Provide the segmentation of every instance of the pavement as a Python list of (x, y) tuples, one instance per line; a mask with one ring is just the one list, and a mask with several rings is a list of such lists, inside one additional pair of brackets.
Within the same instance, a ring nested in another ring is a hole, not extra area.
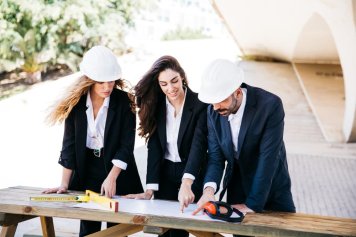
[(272, 63), (243, 62), (247, 75), (247, 83), (264, 88), (280, 96), (283, 102), (285, 111), (285, 128), (284, 139), (286, 146), (289, 169), (292, 181), (292, 192), (298, 213), (303, 213), (352, 218), (356, 219), (356, 182), (354, 178), (356, 167), (356, 143), (350, 144), (333, 142), (335, 143), (326, 142), (315, 118), (301, 88), (298, 80), (290, 64)]
[[(292, 192), (298, 212), (312, 214), (352, 218), (356, 219), (356, 183), (354, 179), (356, 167), (356, 144), (332, 143), (326, 142), (302, 90), (291, 64), (280, 63), (243, 62), (246, 73), (246, 80), (248, 84), (261, 87), (279, 95), (282, 99), (286, 113), (284, 138), (288, 156), (289, 168), (292, 180)], [(42, 187), (53, 187), (59, 185), (61, 174), (61, 167), (57, 164), (63, 132), (63, 124), (49, 127), (44, 123), (44, 119), (51, 105), (62, 95), (64, 90), (73, 80), (76, 75), (72, 75), (58, 80), (45, 82), (35, 85), (28, 91), (4, 100), (0, 101), (0, 130), (2, 134), (0, 138), (0, 188), (19, 185)], [(231, 39), (218, 40), (202, 40), (159, 43), (153, 43), (141, 48), (146, 49), (118, 58), (124, 70), (123, 75), (134, 85), (158, 56), (169, 54), (177, 57), (186, 71), (190, 85), (194, 91), (199, 91), (201, 70), (214, 58), (224, 58), (235, 60), (240, 53)], [(79, 221), (66, 219), (54, 218), (56, 231), (58, 236), (77, 236)], [(142, 182), (145, 183), (146, 165), (146, 148), (143, 140), (137, 137), (135, 147), (135, 154)], [(19, 224), (17, 231), (15, 236), (37, 236), (40, 231), (40, 222), (37, 218)], [(146, 234), (139, 233), (131, 236), (154, 236)]]

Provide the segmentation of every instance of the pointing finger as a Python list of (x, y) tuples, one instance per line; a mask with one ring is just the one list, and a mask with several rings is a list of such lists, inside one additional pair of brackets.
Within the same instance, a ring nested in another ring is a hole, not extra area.
[(184, 207), (185, 205), (184, 201), (180, 201), (180, 210), (182, 214), (184, 211)]
[(200, 212), (203, 208), (204, 207), (198, 207), (197, 209), (193, 211), (192, 215), (195, 215)]

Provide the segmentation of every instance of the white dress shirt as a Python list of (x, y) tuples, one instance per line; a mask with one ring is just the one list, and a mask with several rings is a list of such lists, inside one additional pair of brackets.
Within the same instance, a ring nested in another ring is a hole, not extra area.
[(182, 111), (184, 106), (185, 98), (184, 96), (184, 100), (183, 103), (179, 111), (175, 116), (175, 109), (173, 105), (169, 102), (168, 98), (166, 98), (166, 136), (167, 138), (166, 149), (165, 153), (164, 158), (173, 162), (181, 162), (181, 159), (179, 155), (178, 148), (178, 143), (177, 145), (179, 129), (181, 123)]
[(242, 88), (242, 93), (243, 97), (242, 102), (239, 109), (238, 110), (235, 114), (230, 114), (228, 118), (228, 119), (230, 126), (232, 140), (233, 144), (234, 152), (234, 158), (237, 159), (238, 157), (237, 158), (238, 146), (237, 148), (238, 142), (238, 138), (240, 130), (242, 119), (246, 104), (246, 98), (247, 92), (246, 88)]
[[(88, 125), (87, 127), (87, 131), (86, 146), (91, 149), (100, 149), (104, 147), (104, 138), (105, 128), (108, 110), (110, 99), (110, 97), (105, 98), (103, 103), (99, 110), (97, 115), (94, 120), (94, 114), (92, 102), (90, 95), (90, 91), (88, 91), (86, 103), (87, 108), (86, 112)], [(116, 159), (112, 161), (114, 165), (124, 170), (127, 168), (127, 163)]]
[[(167, 139), (166, 150), (164, 156), (164, 158), (173, 162), (181, 162), (181, 159), (179, 155), (178, 146), (178, 138), (179, 130), (181, 122), (182, 115), (185, 102), (186, 94), (186, 90), (185, 88), (185, 93), (184, 100), (182, 104), (182, 106), (179, 112), (175, 116), (175, 110), (174, 106), (170, 103), (167, 97), (166, 98), (166, 135)], [(151, 189), (156, 191), (160, 188), (158, 184), (147, 184), (147, 189)], [(182, 178), (189, 178), (193, 180), (196, 178), (193, 175), (185, 172)]]
[[(241, 104), (238, 110), (235, 114), (230, 114), (228, 118), (228, 119), (230, 126), (232, 142), (233, 142), (234, 156), (235, 159), (238, 159), (237, 155), (238, 153), (238, 139), (241, 126), (242, 119), (246, 104), (247, 90), (246, 88), (242, 88), (242, 94), (243, 96)], [(211, 187), (214, 189), (214, 193), (217, 189), (217, 184), (214, 182), (208, 182), (204, 185), (204, 189), (207, 187)]]

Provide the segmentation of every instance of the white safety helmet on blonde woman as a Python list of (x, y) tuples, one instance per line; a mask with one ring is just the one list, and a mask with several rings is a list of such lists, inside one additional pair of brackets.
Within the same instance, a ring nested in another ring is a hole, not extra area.
[(210, 63), (208, 67), (205, 70), (203, 74), (200, 91), (198, 97), (200, 101), (211, 104), (219, 103), (227, 98), (236, 90), (240, 87), (244, 80), (244, 74), (242, 69), (236, 64), (228, 60), (222, 59), (217, 59)]
[(120, 65), (119, 65), (116, 57), (111, 50), (104, 46), (99, 46), (93, 47), (84, 54), (82, 61), (80, 64), (80, 70), (82, 74), (97, 82), (107, 82), (114, 81), (120, 79), (122, 75), (122, 71)]

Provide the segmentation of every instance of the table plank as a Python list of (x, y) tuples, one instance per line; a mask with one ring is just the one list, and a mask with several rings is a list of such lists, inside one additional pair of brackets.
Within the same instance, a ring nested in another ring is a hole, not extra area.
[(14, 237), (17, 227), (17, 224), (13, 225), (4, 227), (3, 226), (0, 233), (0, 237)]
[(44, 189), (29, 187), (14, 187), (0, 190), (0, 213), (5, 213), (21, 215), (57, 217), (109, 222), (150, 226), (164, 228), (187, 229), (187, 230), (217, 233), (238, 234), (256, 236), (352, 236), (356, 236), (356, 220), (346, 218), (330, 217), (314, 215), (287, 213), (248, 213), (242, 223), (233, 223), (209, 221), (204, 221), (192, 219), (187, 219), (163, 216), (149, 215), (141, 215), (121, 212), (115, 213), (108, 211), (88, 209), (86, 208), (75, 208), (72, 203), (50, 202), (31, 202), (28, 197), (37, 195)]
[(89, 235), (86, 237), (113, 237), (111, 236), (119, 237), (123, 237), (134, 234), (143, 230), (143, 226), (138, 225), (120, 224), (119, 224), (101, 231)]
[(20, 223), (21, 222), (31, 219), (36, 217), (37, 216), (23, 215), (18, 215), (12, 214), (0, 213), (0, 226), (8, 226)]
[(197, 237), (223, 237), (223, 235), (216, 233), (210, 233), (198, 231), (190, 230), (187, 231)]
[(42, 230), (43, 236), (44, 237), (55, 237), (55, 232), (53, 222), (53, 218), (51, 217), (46, 217), (42, 216), (40, 217)]
[(143, 231), (144, 233), (153, 234), (161, 235), (165, 233), (165, 232), (169, 230), (170, 229), (160, 227), (152, 226), (144, 226)]

